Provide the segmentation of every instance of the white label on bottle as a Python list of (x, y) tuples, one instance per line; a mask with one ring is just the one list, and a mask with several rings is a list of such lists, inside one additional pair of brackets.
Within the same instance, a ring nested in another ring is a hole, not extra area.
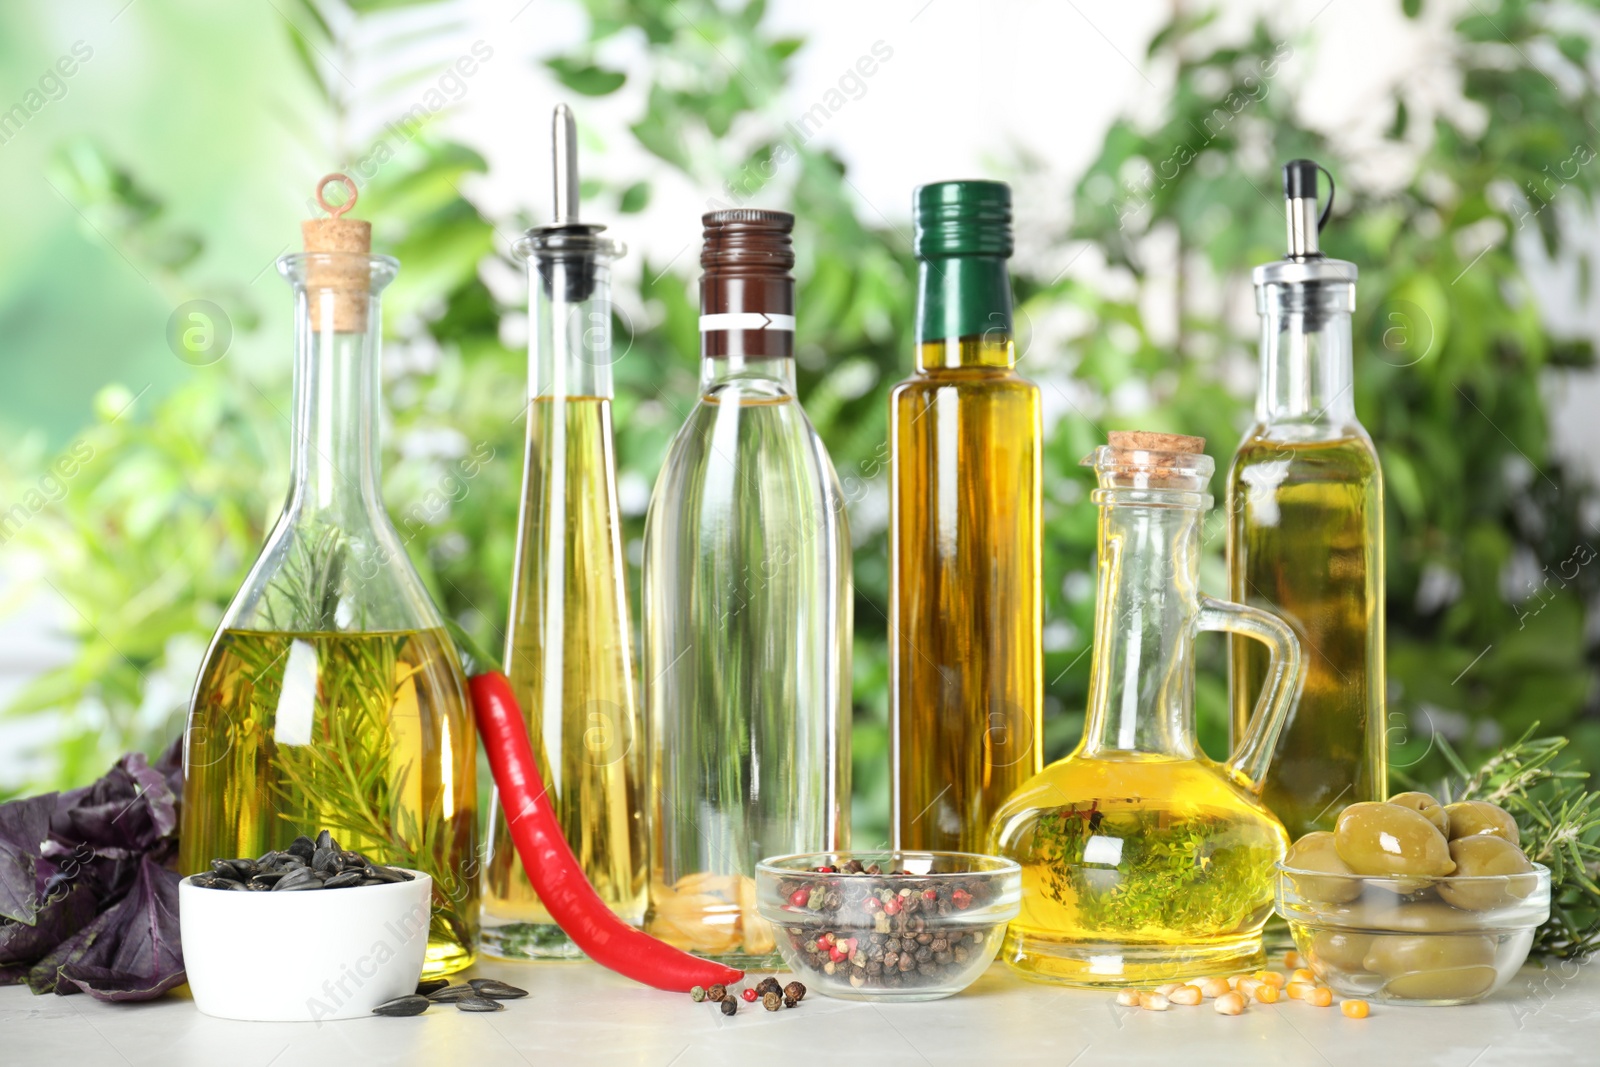
[(736, 329), (747, 330), (775, 330), (793, 332), (795, 328), (795, 316), (788, 314), (772, 314), (757, 312), (725, 313), (703, 314), (699, 317), (699, 332), (727, 331)]

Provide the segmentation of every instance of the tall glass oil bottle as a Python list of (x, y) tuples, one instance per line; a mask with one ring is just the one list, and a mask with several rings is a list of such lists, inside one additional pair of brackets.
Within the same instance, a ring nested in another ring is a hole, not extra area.
[(849, 823), (850, 662), (852, 625), (850, 546), (841, 491), (827, 451), (799, 405), (795, 385), (792, 216), (782, 212), (740, 209), (707, 213), (702, 257), (700, 394), (658, 477), (648, 513), (644, 565), (644, 685), (648, 716), (652, 808), (649, 930), (674, 944), (747, 967), (775, 966), (773, 933), (756, 911), (752, 869), (765, 856), (847, 847)]
[[(1302, 696), (1284, 731), (1262, 796), (1294, 836), (1329, 828), (1344, 805), (1386, 797), (1386, 769), (1382, 477), (1377, 453), (1354, 411), (1351, 329), (1357, 267), (1320, 253), (1316, 191), (1318, 166), (1304, 159), (1285, 166), (1289, 256), (1257, 268), (1253, 274), (1262, 321), (1260, 382), (1254, 422), (1233, 458), (1227, 481), (1227, 564), (1232, 598), (1280, 613), (1294, 625), (1306, 652), (1307, 678)], [(1231, 646), (1231, 698), (1235, 736), (1241, 736), (1262, 686), (1267, 659), (1257, 644), (1235, 639)]]
[(343, 178), (350, 195), (331, 217), (303, 224), (307, 253), (283, 256), (277, 267), (295, 290), (296, 341), (290, 491), (277, 523), (214, 635), (193, 694), (185, 738), (180, 870), (186, 874), (208, 869), (212, 858), (256, 856), (327, 828), (341, 844), (383, 862), (426, 871), (435, 885), (425, 971), (430, 976), (461, 969), (472, 961), (477, 937), (476, 742), (460, 660), (381, 502), (377, 435), (381, 322), (378, 294), (399, 268), (394, 258), (370, 255), (370, 225), (340, 217), (355, 201), (355, 183), (339, 175), (322, 182)]
[[(644, 920), (646, 847), (642, 789), (643, 747), (638, 719), (612, 426), (610, 266), (623, 246), (598, 235), (604, 227), (579, 222), (575, 132), (571, 112), (562, 104), (554, 117), (555, 221), (530, 231), (516, 249), (529, 263), (531, 329), (526, 460), (506, 654), (509, 681), (529, 722), (531, 739), (564, 832), (590, 881), (614, 912), (635, 925)], [(492, 955), (513, 958), (581, 955), (546, 913), (520, 864), (497, 792), (491, 797), (489, 846), (483, 885), (483, 948)]]
[(981, 852), (991, 817), (1001, 803), (1042, 766), (1041, 527), (1041, 414), (1038, 388), (1015, 372), (1011, 294), (1006, 262), (1012, 249), (1010, 189), (1000, 182), (958, 181), (921, 186), (915, 193), (916, 251), (919, 261), (917, 372), (891, 393), (891, 596), (890, 623), (893, 825), (896, 848)]
[[(1084, 986), (1148, 985), (1246, 969), (1261, 959), (1262, 930), (1273, 906), (1274, 869), (1289, 843), (1283, 826), (1257, 797), (1302, 675), (1300, 649), (1288, 624), (1268, 612), (1207, 597), (1198, 590), (1201, 525), (1212, 498), (1206, 492), (1213, 467), (1200, 438), (1154, 433), (1114, 433), (1086, 462), (1099, 474), (1098, 584), (1089, 701), (1083, 737), (1076, 750), (1023, 785), (997, 812), (988, 849), (1021, 865), (1024, 897), (1000, 953), (1024, 977)], [(1233, 632), (1262, 643), (1270, 663), (1267, 684), (1248, 732), (1228, 763), (1210, 761), (1197, 744), (1193, 703), (1195, 637), (1208, 629)]]

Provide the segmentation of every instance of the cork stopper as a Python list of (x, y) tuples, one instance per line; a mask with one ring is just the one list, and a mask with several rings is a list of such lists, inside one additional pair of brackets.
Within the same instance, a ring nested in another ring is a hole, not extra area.
[(1108, 434), (1108, 444), (1097, 449), (1083, 463), (1097, 470), (1102, 488), (1172, 489), (1193, 492), (1205, 492), (1214, 468), (1213, 462), (1204, 452), (1205, 439), (1201, 437), (1149, 431), (1113, 431)]
[[(326, 302), (331, 302), (332, 330), (342, 333), (361, 333), (366, 331), (371, 269), (366, 257), (371, 253), (371, 226), (369, 222), (342, 217), (357, 203), (358, 191), (353, 180), (342, 173), (330, 173), (317, 183), (315, 196), (318, 204), (330, 215), (326, 218), (304, 220), (301, 224), (304, 249), (307, 254), (328, 253), (328, 258), (314, 258), (307, 264), (306, 287), (311, 298), (313, 321), (320, 327), (329, 314)], [(348, 195), (342, 203), (331, 206), (324, 197), (325, 189), (334, 182), (343, 183)]]

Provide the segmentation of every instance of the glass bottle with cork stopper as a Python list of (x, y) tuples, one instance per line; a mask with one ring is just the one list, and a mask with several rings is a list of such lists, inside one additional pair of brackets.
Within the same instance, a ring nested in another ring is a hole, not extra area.
[(1017, 374), (1007, 260), (1012, 249), (1010, 188), (999, 181), (952, 181), (918, 187), (914, 198), (919, 279), (916, 374), (896, 386), (890, 398), (891, 486), (890, 680), (893, 832), (896, 848), (981, 852), (993, 812), (1042, 766), (1041, 416), (1038, 386)]
[[(1382, 473), (1376, 450), (1354, 411), (1351, 328), (1357, 267), (1321, 253), (1318, 236), (1333, 207), (1333, 190), (1318, 214), (1318, 164), (1296, 159), (1284, 167), (1289, 252), (1283, 260), (1258, 266), (1253, 273), (1261, 322), (1261, 372), (1254, 423), (1233, 457), (1227, 479), (1227, 567), (1233, 599), (1280, 613), (1295, 627), (1307, 655), (1305, 690), (1284, 731), (1262, 796), (1295, 838), (1314, 830), (1331, 830), (1337, 814), (1352, 802), (1382, 800), (1387, 794)], [(1231, 698), (1235, 736), (1242, 735), (1268, 669), (1260, 646), (1236, 639), (1231, 645)]]
[(769, 856), (843, 848), (848, 844), (851, 615), (850, 544), (840, 486), (824, 446), (799, 405), (795, 385), (792, 215), (739, 208), (706, 214), (702, 259), (700, 395), (658, 476), (647, 519), (644, 566), (644, 681), (651, 759), (652, 833), (649, 931), (680, 947), (749, 967), (776, 966), (775, 938), (756, 908), (754, 864)]
[[(1300, 648), (1288, 624), (1268, 612), (1211, 598), (1198, 591), (1200, 536), (1213, 466), (1200, 438), (1160, 433), (1114, 433), (1084, 463), (1098, 474), (1098, 586), (1087, 720), (1079, 747), (1023, 785), (997, 812), (988, 850), (1019, 862), (1024, 880), (1021, 912), (1010, 926), (1000, 955), (1025, 977), (1091, 987), (1151, 984), (1246, 969), (1261, 960), (1261, 930), (1272, 910), (1274, 869), (1289, 843), (1283, 826), (1257, 796), (1302, 676)], [(1262, 642), (1269, 654), (1269, 676), (1249, 729), (1227, 763), (1212, 762), (1197, 744), (1193, 704), (1195, 637), (1216, 629)]]
[[(532, 229), (515, 247), (529, 268), (530, 336), (526, 459), (506, 648), (507, 676), (528, 721), (532, 744), (562, 828), (592, 885), (621, 919), (642, 925), (645, 908), (646, 838), (643, 812), (643, 742), (638, 716), (612, 423), (612, 319), (609, 265), (624, 252), (621, 244), (600, 235), (604, 226), (579, 221), (576, 131), (572, 113), (563, 103), (553, 114), (554, 208), (552, 223)], [(491, 955), (512, 958), (581, 956), (581, 952), (546, 914), (517, 856), (497, 792), (491, 798), (483, 904), (483, 947)]]
[[(344, 218), (357, 199), (351, 179), (335, 173), (317, 183), (317, 200), (330, 216), (302, 223), (305, 251), (277, 261), (296, 298), (290, 493), (264, 547), (224, 615), (207, 652), (191, 702), (185, 738), (180, 872), (207, 870), (213, 858), (254, 857), (326, 828), (345, 849), (361, 851), (376, 861), (423, 871), (433, 878), (434, 900), (424, 968), (429, 977), (462, 969), (473, 960), (477, 931), (476, 739), (457, 653), (381, 502), (379, 473), (380, 292), (399, 269), (396, 259), (370, 253), (370, 223)], [(337, 181), (348, 190), (343, 204), (329, 206), (323, 191)]]

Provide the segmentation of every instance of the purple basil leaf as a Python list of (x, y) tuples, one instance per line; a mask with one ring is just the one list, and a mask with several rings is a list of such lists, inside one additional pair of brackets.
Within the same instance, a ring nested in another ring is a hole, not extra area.
[[(0, 973), (10, 968), (17, 971), (11, 982), (20, 981), (31, 966), (61, 943), (79, 932), (95, 918), (98, 907), (95, 891), (89, 884), (81, 881), (74, 883), (62, 883), (51, 888), (39, 898), (46, 903), (39, 909), (35, 924), (0, 923)], [(9, 984), (0, 974), (0, 984)]]
[(54, 991), (61, 995), (83, 991), (100, 1000), (135, 1000), (152, 998), (184, 980), (178, 917), (178, 875), (147, 859), (141, 860), (134, 883), (124, 898), (102, 914), (87, 927), (55, 949), (30, 971), (28, 983), (35, 993)]
[(52, 837), (63, 843), (87, 842), (98, 855), (123, 859), (147, 851), (177, 829), (177, 800), (163, 771), (150, 767), (142, 753), (131, 753), (124, 756), (108, 773), (92, 785), (60, 795), (51, 825)]
[(169, 789), (175, 797), (181, 799), (183, 791), (183, 760), (184, 736), (181, 732), (151, 766), (164, 775)]
[(56, 806), (57, 794), (47, 794), (0, 804), (0, 917), (31, 925), (39, 908), (38, 885), (38, 861), (50, 831), (51, 815)]

